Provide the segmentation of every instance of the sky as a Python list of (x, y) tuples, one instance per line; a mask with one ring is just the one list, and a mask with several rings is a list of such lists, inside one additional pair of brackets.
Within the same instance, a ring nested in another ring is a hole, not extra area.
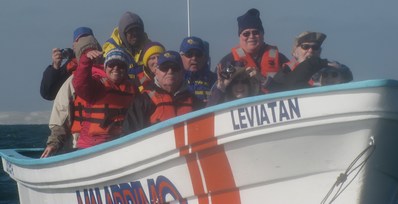
[[(178, 50), (182, 39), (188, 35), (187, 16), (187, 0), (88, 0), (84, 1), (76, 0), (61, 1), (57, 0), (1, 0), (0, 5), (0, 36), (1, 42), (0, 57), (1, 61), (0, 92), (2, 96), (0, 102), (0, 124), (15, 123), (47, 123), (52, 103), (41, 98), (39, 91), (43, 71), (51, 62), (51, 51), (53, 47), (64, 48), (72, 46), (72, 34), (75, 28), (85, 26), (92, 28), (96, 37), (101, 44), (107, 40), (122, 14), (127, 11), (137, 13), (143, 20), (150, 40), (162, 42), (169, 50)], [(212, 61), (212, 67), (239, 42), (236, 18), (251, 8), (259, 9), (265, 32), (265, 41), (269, 44), (278, 46), (280, 52), (291, 58), (290, 52), (294, 37), (304, 31), (314, 31), (326, 33), (327, 37), (323, 45), (322, 57), (340, 62), (350, 67), (354, 75), (354, 81), (385, 78), (398, 79), (396, 51), (398, 44), (398, 0), (300, 0), (190, 0), (190, 34), (202, 38), (210, 43), (210, 54)]]

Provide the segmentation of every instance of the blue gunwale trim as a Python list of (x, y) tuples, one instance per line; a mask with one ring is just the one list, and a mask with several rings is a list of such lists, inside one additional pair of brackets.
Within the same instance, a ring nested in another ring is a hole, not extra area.
[(6, 160), (14, 164), (24, 166), (32, 166), (52, 164), (92, 154), (103, 151), (109, 148), (121, 145), (136, 138), (143, 137), (148, 134), (153, 132), (188, 120), (196, 117), (234, 107), (266, 100), (311, 94), (325, 93), (338, 91), (382, 87), (391, 87), (398, 88), (398, 81), (389, 79), (376, 79), (374, 80), (368, 80), (343, 84), (320, 87), (281, 92), (245, 98), (217, 105), (193, 112), (167, 120), (131, 134), (112, 141), (89, 148), (69, 153), (41, 159), (29, 158), (18, 153), (18, 152), (29, 151), (43, 151), (43, 148), (23, 149), (6, 149), (0, 150), (0, 155)]

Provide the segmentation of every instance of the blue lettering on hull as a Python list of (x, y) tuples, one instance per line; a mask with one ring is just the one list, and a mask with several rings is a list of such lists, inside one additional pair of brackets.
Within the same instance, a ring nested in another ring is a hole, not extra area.
[(298, 98), (292, 98), (290, 99), (282, 100), (246, 107), (236, 109), (230, 111), (232, 124), (234, 130), (244, 129), (259, 126), (267, 125), (275, 123), (288, 121), (301, 118), (301, 116)]

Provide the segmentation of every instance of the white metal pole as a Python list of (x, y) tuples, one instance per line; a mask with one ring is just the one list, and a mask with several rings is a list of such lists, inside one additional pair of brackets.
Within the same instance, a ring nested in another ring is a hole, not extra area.
[(187, 0), (187, 16), (188, 20), (187, 18), (188, 24), (187, 22), (188, 26), (188, 37), (191, 36), (190, 20), (190, 0)]

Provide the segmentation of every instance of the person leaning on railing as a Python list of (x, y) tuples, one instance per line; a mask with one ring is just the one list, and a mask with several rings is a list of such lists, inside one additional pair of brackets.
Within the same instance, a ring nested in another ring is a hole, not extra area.
[[(49, 122), (49, 127), (51, 132), (48, 138), (45, 149), (41, 156), (43, 158), (51, 156), (55, 154), (73, 151), (76, 147), (76, 142), (79, 136), (80, 131), (80, 127), (79, 123), (73, 120), (76, 107), (74, 105), (76, 97), (74, 88), (72, 84), (73, 73), (63, 84), (57, 93), (54, 100)], [(84, 36), (80, 36), (75, 42), (73, 47), (76, 58), (76, 62), (79, 63), (79, 60), (84, 50), (89, 48), (94, 49), (101, 50), (101, 46), (93, 35), (88, 35)], [(95, 73), (105, 75), (103, 67), (91, 70)]]
[(184, 70), (180, 55), (178, 52), (170, 50), (160, 54), (158, 61), (158, 65), (154, 71), (154, 80), (139, 94), (135, 97), (127, 112), (123, 125), (123, 131), (125, 135), (142, 129), (174, 117), (202, 108), (205, 104), (189, 91), (188, 87), (184, 78)]
[(250, 76), (254, 74), (253, 71), (247, 69), (243, 67), (228, 66), (227, 68), (223, 69), (219, 66), (217, 70), (218, 75), (218, 79), (212, 88), (207, 105), (208, 106), (216, 105), (221, 103), (230, 101), (251, 96), (255, 96), (261, 94), (259, 90), (260, 87), (258, 79)]
[(321, 58), (322, 45), (327, 36), (323, 33), (306, 31), (306, 32), (301, 33), (295, 38), (292, 49), (292, 53), (293, 59), (283, 65), (281, 70), (273, 77), (267, 80), (267, 89), (272, 92), (289, 90), (313, 87), (313, 86), (326, 85), (349, 82), (353, 80), (352, 73), (348, 67), (337, 62)]

